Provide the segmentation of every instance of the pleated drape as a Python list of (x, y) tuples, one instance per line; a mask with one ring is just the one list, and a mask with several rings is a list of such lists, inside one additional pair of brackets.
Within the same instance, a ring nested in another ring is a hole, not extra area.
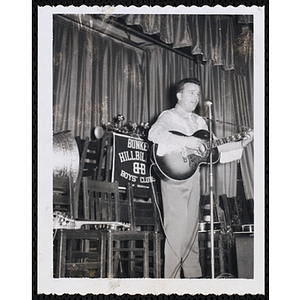
[[(251, 71), (249, 73), (250, 80), (244, 76), (238, 75), (233, 71), (224, 71), (221, 66), (213, 66), (210, 64), (206, 64), (202, 73), (202, 77), (204, 98), (213, 101), (212, 110), (213, 117), (216, 121), (213, 122), (213, 131), (218, 138), (229, 136), (235, 133), (246, 131), (242, 126), (253, 128), (253, 100), (252, 96), (253, 82)], [(221, 195), (225, 190), (228, 197), (232, 197), (236, 196), (237, 161), (225, 164), (218, 164), (214, 166), (214, 175), (216, 194)], [(247, 199), (253, 199), (253, 195), (254, 184), (253, 180), (254, 176), (254, 163), (253, 142), (244, 149), (242, 158), (240, 162), (242, 171), (245, 194)], [(209, 191), (209, 186), (207, 181), (202, 181), (202, 190), (206, 195)], [(202, 177), (208, 178), (208, 170), (203, 167), (202, 172), (205, 172)], [(209, 115), (204, 110), (202, 115)], [(250, 65), (249, 70), (254, 69)]]
[[(235, 69), (240, 74), (244, 74), (245, 57), (249, 54), (245, 52), (246, 48), (251, 50), (245, 42), (245, 38), (252, 38), (249, 29), (252, 22), (251, 17), (227, 15), (146, 15), (148, 14), (141, 15), (137, 14), (135, 15), (127, 15), (125, 19), (126, 25), (139, 25), (145, 34), (152, 35), (156, 35), (160, 40), (174, 48), (179, 48), (190, 47), (192, 55), (201, 55), (204, 62), (213, 62), (214, 66), (222, 65), (225, 71)], [(233, 27), (235, 23), (247, 24), (245, 26), (240, 25), (236, 33)], [(244, 51), (240, 51), (244, 46)]]
[(153, 47), (147, 51), (148, 71), (148, 99), (150, 115), (150, 122), (153, 123), (161, 112), (166, 109), (174, 107), (177, 102), (175, 91), (175, 86), (177, 82), (183, 78), (191, 77), (200, 78), (201, 69), (203, 66), (199, 65), (192, 61), (184, 57), (160, 47)]
[[(250, 62), (248, 70), (248, 76), (242, 76), (233, 74), (232, 83), (233, 98), (237, 125), (238, 123), (251, 128), (254, 128), (253, 117), (254, 112), (253, 99), (253, 66)], [(241, 169), (246, 199), (254, 199), (254, 147), (255, 139), (254, 142), (249, 144), (244, 150), (244, 152), (240, 162), (241, 164)]]
[[(70, 129), (74, 136), (91, 137), (91, 132), (95, 126), (109, 123), (119, 114), (123, 114), (126, 122), (132, 121), (153, 123), (161, 112), (172, 107), (176, 104), (175, 85), (178, 80), (188, 77), (198, 78), (202, 84), (201, 88), (202, 102), (208, 99), (213, 102), (213, 117), (218, 120), (253, 127), (253, 68), (251, 58), (251, 51), (247, 53), (247, 59), (239, 57), (243, 62), (242, 70), (245, 75), (238, 75), (233, 68), (234, 62), (231, 45), (236, 35), (249, 37), (247, 29), (237, 33), (233, 31), (232, 19), (228, 17), (217, 18), (189, 19), (180, 18), (184, 24), (194, 23), (200, 30), (191, 30), (192, 26), (188, 28), (183, 25), (186, 44), (191, 43), (188, 37), (198, 32), (199, 36), (198, 43), (192, 42), (193, 51), (197, 53), (206, 52), (206, 64), (198, 64), (194, 61), (161, 47), (153, 45), (149, 47), (144, 51), (114, 39), (59, 15), (54, 15), (53, 58), (53, 131), (58, 132)], [(215, 168), (214, 176), (217, 195), (226, 194), (231, 197), (236, 195), (237, 162), (224, 165), (218, 164)], [(241, 166), (246, 196), (247, 200), (253, 198), (253, 146), (249, 145), (245, 150), (241, 162)], [(168, 28), (171, 33), (165, 36), (178, 41), (182, 40), (182, 34), (177, 32), (179, 27), (174, 22), (174, 17), (169, 16), (165, 19), (160, 18), (160, 27), (156, 27), (158, 23), (154, 21), (152, 27), (147, 23), (146, 31), (155, 33), (164, 28)], [(224, 123), (214, 123), (214, 133), (220, 138), (243, 130)], [(207, 168), (202, 168), (201, 194), (208, 194), (208, 179)], [(212, 41), (207, 44), (201, 42), (200, 36), (209, 32), (214, 25), (214, 33), (206, 37), (206, 41)], [(195, 112), (204, 116), (208, 115), (205, 108), (202, 104)], [(218, 28), (225, 32), (229, 42), (217, 35)], [(136, 14), (131, 23), (136, 25)], [(203, 33), (201, 28), (207, 28)]]
[(123, 114), (127, 122), (131, 121), (140, 122), (149, 120), (149, 112), (147, 103), (146, 64), (146, 52), (129, 46), (124, 43), (117, 42), (110, 38), (93, 31), (85, 26), (81, 26), (59, 16), (54, 16), (54, 40), (53, 101), (53, 131), (58, 132), (70, 129), (74, 135), (84, 137), (91, 136), (91, 131), (95, 126), (111, 122), (119, 114)]
[(172, 44), (174, 48), (190, 47), (193, 43), (189, 24), (188, 23), (188, 15), (146, 15), (148, 14), (138, 15), (140, 14), (135, 15), (131, 14), (126, 17), (125, 21), (127, 25), (140, 25), (142, 28), (144, 33), (151, 35), (155, 34), (159, 34), (160, 40), (167, 44)]

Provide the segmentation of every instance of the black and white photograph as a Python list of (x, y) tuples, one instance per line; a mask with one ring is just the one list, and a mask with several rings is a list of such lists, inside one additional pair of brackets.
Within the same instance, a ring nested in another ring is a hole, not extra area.
[(177, 7), (70, 6), (38, 7), (38, 161), (37, 276), (38, 294), (154, 294), (205, 294), (265, 294), (265, 81), (264, 6), (186, 7), (181, 5)]

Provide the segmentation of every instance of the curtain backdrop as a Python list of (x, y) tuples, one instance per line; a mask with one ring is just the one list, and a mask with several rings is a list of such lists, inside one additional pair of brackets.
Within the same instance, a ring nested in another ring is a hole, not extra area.
[(79, 25), (74, 22), (59, 16), (54, 15), (54, 46), (53, 99), (53, 132), (59, 132), (65, 130), (71, 130), (74, 135), (84, 137), (91, 136), (91, 131), (97, 125), (110, 123), (119, 114), (123, 114), (127, 121), (134, 121), (139, 122), (149, 120), (146, 78), (146, 52), (115, 41), (107, 36), (93, 31), (87, 27)]
[[(210, 17), (201, 20), (207, 28), (211, 28), (212, 24), (217, 28), (222, 27), (230, 37), (224, 49), (225, 40), (219, 40), (218, 45), (222, 48), (221, 52), (213, 51), (214, 46), (206, 56), (207, 62), (203, 64), (198, 64), (194, 61), (159, 46), (149, 46), (146, 51), (133, 47), (59, 15), (54, 15), (53, 63), (53, 131), (58, 132), (70, 129), (74, 135), (83, 138), (90, 136), (93, 128), (97, 125), (106, 124), (119, 114), (123, 114), (126, 122), (132, 121), (153, 123), (163, 110), (174, 107), (176, 100), (174, 87), (177, 81), (185, 77), (197, 77), (202, 83), (202, 100), (210, 99), (213, 103), (213, 117), (219, 120), (253, 127), (253, 69), (251, 57), (252, 52), (247, 49), (243, 49), (243, 56), (239, 56), (240, 68), (245, 75), (237, 75), (233, 66), (233, 61), (230, 44), (238, 37), (250, 37), (247, 28), (238, 32), (233, 30), (232, 18), (217, 18), (214, 23)], [(236, 185), (237, 171), (236, 162), (224, 165), (218, 164), (215, 168), (216, 195), (226, 194), (229, 198), (236, 195)], [(253, 150), (252, 145), (245, 149), (241, 162), (241, 166), (246, 195), (247, 199), (253, 198)], [(241, 131), (233, 126), (217, 123), (213, 125), (215, 134), (220, 138)], [(168, 35), (180, 41), (192, 27), (178, 26), (170, 21), (173, 27), (173, 33)], [(202, 194), (209, 194), (207, 168), (202, 168)], [(206, 109), (202, 106), (196, 111), (201, 115), (207, 115)], [(204, 43), (200, 43), (192, 49), (209, 48)], [(189, 24), (200, 20), (189, 19)], [(181, 27), (184, 33), (176, 33)], [(155, 32), (149, 25), (148, 31)], [(214, 34), (212, 41), (218, 40)], [(165, 28), (170, 23), (165, 22)], [(179, 24), (187, 24), (186, 21)], [(190, 42), (187, 36), (185, 40)]]
[(192, 77), (200, 79), (202, 66), (189, 59), (161, 47), (155, 46), (147, 51), (148, 71), (148, 100), (150, 116), (150, 123), (153, 123), (161, 112), (166, 109), (174, 107), (177, 102), (175, 87), (176, 83), (183, 78)]
[[(179, 48), (190, 47), (192, 55), (201, 55), (204, 62), (211, 62), (216, 66), (222, 66), (224, 70), (230, 70), (235, 69), (238, 74), (245, 75), (248, 63), (247, 59), (252, 50), (251, 46), (249, 47), (252, 38), (251, 34), (250, 27), (253, 22), (252, 16), (214, 15), (146, 15), (132, 14), (125, 16), (125, 21), (127, 25), (139, 25), (145, 34), (158, 36), (160, 40), (174, 48)], [(237, 24), (241, 25), (233, 27)]]
[[(213, 131), (218, 138), (229, 136), (235, 133), (245, 131), (245, 129), (225, 123), (237, 124), (253, 128), (253, 99), (252, 90), (253, 92), (252, 64), (249, 64), (249, 75), (250, 79), (244, 76), (237, 75), (233, 70), (224, 72), (221, 66), (212, 66), (210, 63), (206, 64), (202, 73), (201, 81), (203, 82), (203, 94), (204, 99), (208, 99), (213, 102), (212, 109), (213, 118), (219, 122), (213, 122)], [(217, 194), (221, 195), (225, 190), (228, 197), (236, 196), (237, 161), (225, 164), (216, 164), (214, 172), (214, 177)], [(240, 162), (241, 166), (246, 199), (253, 199), (253, 180), (254, 176), (253, 147), (253, 143), (251, 143), (244, 149), (242, 158)], [(203, 182), (202, 190), (208, 193), (209, 188), (208, 183)], [(206, 178), (208, 178), (208, 169), (202, 169), (202, 172), (206, 172)], [(208, 113), (204, 110), (199, 114), (208, 116)]]

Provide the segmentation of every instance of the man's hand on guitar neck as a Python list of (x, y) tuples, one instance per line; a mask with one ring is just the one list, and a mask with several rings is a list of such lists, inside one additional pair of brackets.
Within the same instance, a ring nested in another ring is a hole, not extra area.
[(242, 141), (242, 146), (245, 147), (251, 142), (253, 141), (254, 137), (254, 133), (252, 129), (249, 130), (249, 131), (245, 133), (245, 136)]

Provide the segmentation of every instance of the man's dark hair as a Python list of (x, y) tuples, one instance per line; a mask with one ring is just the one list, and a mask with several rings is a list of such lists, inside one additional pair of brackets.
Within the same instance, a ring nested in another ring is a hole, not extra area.
[(201, 86), (201, 84), (199, 80), (195, 78), (186, 78), (181, 80), (177, 83), (176, 88), (176, 95), (179, 91), (180, 93), (183, 89), (185, 84), (188, 83), (193, 83), (199, 86)]

